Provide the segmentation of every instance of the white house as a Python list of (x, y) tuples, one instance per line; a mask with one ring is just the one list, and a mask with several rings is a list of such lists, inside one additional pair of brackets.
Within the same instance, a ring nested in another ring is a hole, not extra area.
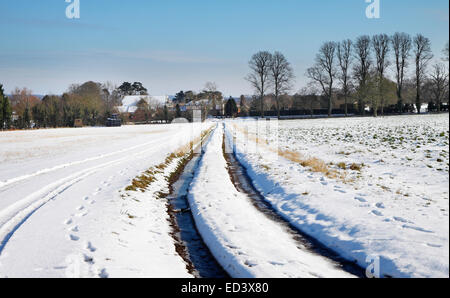
[(161, 96), (144, 95), (137, 95), (135, 96), (127, 96), (123, 97), (122, 102), (122, 106), (117, 107), (120, 113), (133, 113), (138, 109), (137, 105), (141, 100), (145, 100), (149, 105), (153, 107), (160, 106), (167, 104), (169, 100), (169, 97), (165, 95)]

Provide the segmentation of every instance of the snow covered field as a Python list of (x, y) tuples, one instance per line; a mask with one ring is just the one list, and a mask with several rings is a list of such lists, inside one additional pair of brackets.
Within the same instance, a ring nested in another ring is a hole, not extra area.
[(282, 227), (257, 210), (245, 194), (237, 191), (230, 179), (225, 159), (222, 152), (223, 134), (223, 129), (221, 124), (215, 131), (207, 147), (196, 177), (193, 182), (189, 197), (198, 228), (204, 240), (217, 260), (230, 275), (237, 278), (265, 277), (278, 278), (351, 277), (351, 275), (334, 266), (334, 264), (325, 258), (298, 248), (298, 245)]
[[(185, 263), (175, 250), (168, 221), (167, 204), (163, 201), (155, 200), (152, 194), (167, 188), (163, 172), (146, 195), (135, 193), (129, 196), (124, 190), (134, 178), (150, 168), (164, 162), (167, 155), (199, 136), (202, 128), (198, 125), (127, 126), (118, 128), (98, 128), (64, 129), (10, 132), (0, 132), (0, 276), (21, 277), (189, 277)], [(168, 168), (173, 168), (175, 164), (169, 164)]]
[(237, 157), (244, 164), (259, 190), (280, 214), (298, 228), (317, 239), (349, 260), (355, 260), (364, 268), (372, 259), (380, 259), (380, 275), (398, 277), (449, 277), (449, 159), (448, 155), (449, 121), (448, 115), (429, 115), (379, 118), (324, 119), (316, 120), (282, 121), (275, 125), (276, 132), (262, 133), (261, 125), (254, 121), (229, 121), (226, 126), (229, 139), (235, 136)]
[(126, 126), (119, 128), (93, 128), (0, 132), (0, 277), (193, 277), (188, 264), (176, 249), (166, 195), (170, 190), (171, 175), (176, 172), (186, 153), (179, 150), (191, 142), (199, 142), (201, 134), (210, 128), (214, 129), (194, 170), (192, 183), (187, 187), (190, 210), (202, 238), (219, 264), (231, 277), (353, 277), (328, 258), (303, 248), (283, 226), (256, 208), (250, 196), (239, 189), (230, 175), (222, 145), (235, 143), (233, 151), (257, 190), (279, 215), (292, 225), (350, 261), (356, 261), (363, 269), (379, 260), (381, 276), (404, 277), (449, 277), (449, 122), (448, 115), (426, 115), (379, 118), (361, 118), (273, 121), (235, 120), (208, 122), (204, 124), (181, 124), (146, 126)]

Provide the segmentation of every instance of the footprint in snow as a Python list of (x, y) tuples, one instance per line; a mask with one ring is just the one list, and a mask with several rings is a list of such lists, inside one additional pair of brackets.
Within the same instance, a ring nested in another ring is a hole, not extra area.
[(75, 215), (78, 217), (84, 217), (89, 214), (87, 213), (89, 212), (82, 212), (84, 213), (79, 213)]
[(371, 213), (377, 216), (383, 216), (383, 212), (382, 214), (381, 212), (376, 210), (372, 210), (372, 212)]
[(376, 204), (376, 207), (380, 209), (385, 209), (385, 207), (383, 203), (381, 202), (380, 202)]
[(83, 199), (84, 201), (88, 201), (89, 200), (89, 196), (85, 196)]
[(363, 203), (367, 202), (367, 200), (361, 197), (355, 197), (355, 200), (359, 201)]
[(70, 233), (69, 238), (70, 240), (74, 241), (78, 241), (80, 238), (78, 236), (71, 234)]
[(73, 223), (73, 221), (71, 218), (64, 221), (65, 226), (66, 225), (69, 225)]
[(252, 267), (254, 267), (258, 265), (259, 264), (255, 261), (251, 260), (246, 260), (244, 263), (245, 265), (251, 268)]
[(96, 249), (92, 244), (92, 243), (88, 241), (85, 246), (87, 250), (89, 250), (91, 252), (95, 252), (96, 250)]
[(75, 227), (70, 228), (70, 231), (75, 232), (79, 232), (79, 230), (78, 226), (73, 226)]
[(407, 220), (401, 217), (394, 217), (394, 220), (400, 222), (405, 223), (409, 222)]
[(109, 276), (106, 270), (107, 269), (102, 268), (104, 269), (100, 269), (98, 272), (99, 279), (100, 278), (108, 278)]
[(80, 206), (75, 209), (79, 211), (80, 211), (86, 208), (84, 206)]
[(88, 255), (84, 254), (83, 256), (84, 262), (91, 264), (92, 264), (96, 263), (94, 262), (94, 258)]

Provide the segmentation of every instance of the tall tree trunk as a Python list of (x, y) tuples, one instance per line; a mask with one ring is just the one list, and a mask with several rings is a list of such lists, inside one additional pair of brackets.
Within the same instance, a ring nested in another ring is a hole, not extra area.
[(403, 112), (403, 101), (401, 93), (401, 90), (397, 90), (397, 95), (398, 101), (397, 106), (398, 104), (399, 113), (402, 114)]
[(276, 95), (276, 101), (277, 113), (277, 117), (279, 121), (281, 117), (280, 114), (280, 108), (279, 101), (279, 97), (280, 96)]
[(420, 91), (420, 87), (419, 87), (420, 85), (418, 84), (416, 95), (416, 102), (417, 114), (421, 114), (421, 107), (422, 103), (421, 105)]
[(328, 98), (328, 117), (331, 117), (332, 115), (332, 90), (331, 86), (332, 82), (331, 81), (330, 86)]
[(261, 114), (261, 118), (264, 118), (264, 95), (265, 94), (261, 93), (261, 103), (260, 101), (261, 105), (260, 103)]
[(345, 94), (344, 97), (344, 109), (345, 117), (348, 117), (348, 109), (347, 104), (348, 106), (347, 101), (347, 94)]

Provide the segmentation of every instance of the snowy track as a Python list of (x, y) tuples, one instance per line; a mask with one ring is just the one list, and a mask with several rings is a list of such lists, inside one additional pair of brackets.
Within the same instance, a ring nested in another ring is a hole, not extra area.
[(282, 226), (268, 218), (255, 208), (247, 196), (236, 189), (230, 180), (225, 159), (222, 152), (223, 128), (221, 124), (214, 133), (207, 147), (196, 177), (193, 182), (189, 197), (193, 214), (200, 232), (211, 251), (221, 265), (231, 276), (244, 278), (253, 277), (353, 277), (334, 263), (323, 257), (298, 247), (298, 244)]
[[(140, 126), (116, 128), (95, 128), (0, 132), (0, 277), (170, 277), (219, 276), (221, 267), (232, 277), (355, 277), (372, 260), (380, 260), (381, 277), (448, 277), (448, 117), (425, 116), (421, 117), (395, 117), (384, 119), (330, 119), (280, 122), (278, 134), (258, 135), (260, 128), (256, 121), (226, 121), (217, 125), (198, 164), (194, 162), (175, 184), (172, 174), (178, 173), (185, 147), (213, 124)], [(203, 253), (195, 254), (199, 243), (183, 244), (189, 237), (198, 238), (190, 217), (190, 227), (179, 232), (174, 220), (176, 212), (190, 211), (199, 233), (211, 253), (210, 262), (202, 263)], [(234, 175), (232, 164), (222, 148), (225, 134), (228, 141), (239, 139), (233, 149), (235, 161), (258, 197), (259, 204)], [(305, 236), (324, 250), (316, 250), (298, 239), (299, 235)], [(187, 194), (190, 210), (184, 200), (172, 201), (177, 195), (185, 199)], [(141, 178), (151, 182), (143, 188), (138, 185)], [(345, 265), (357, 262), (357, 271)], [(259, 207), (262, 203), (274, 216)], [(220, 265), (210, 267), (215, 258)], [(169, 201), (176, 210), (170, 211)]]
[[(3, 161), (0, 168), (0, 175), (3, 179), (0, 185), (0, 276), (19, 277), (63, 277), (75, 269), (74, 276), (96, 277), (121, 276), (152, 276), (157, 277), (188, 276), (183, 260), (176, 254), (169, 232), (170, 228), (166, 221), (166, 207), (157, 202), (149, 202), (147, 212), (154, 210), (154, 215), (149, 215), (147, 219), (161, 235), (156, 243), (148, 242), (155, 233), (138, 229), (133, 236), (147, 241), (149, 264), (145, 265), (120, 256), (117, 247), (124, 247), (132, 239), (123, 239), (122, 233), (128, 223), (125, 218), (131, 217), (124, 208), (132, 208), (122, 203), (119, 191), (128, 185), (132, 179), (150, 167), (163, 161), (169, 153), (190, 142), (194, 126), (171, 125), (165, 126), (125, 127), (118, 129), (49, 130), (12, 133), (2, 133), (0, 140), (0, 157)], [(32, 138), (35, 142), (21, 148), (19, 143), (15, 152), (22, 160), (15, 160), (8, 139), (16, 139), (18, 134), (24, 134), (23, 139)], [(153, 267), (157, 262), (153, 258), (163, 261), (172, 267), (160, 270)], [(48, 136), (52, 139), (46, 147), (48, 151), (35, 154), (43, 149), (42, 143)], [(69, 144), (64, 136), (70, 133), (79, 134)], [(85, 146), (80, 153), (79, 139), (92, 134), (88, 140), (82, 142)], [(127, 252), (143, 248), (137, 243), (128, 247)], [(117, 268), (121, 263), (126, 268)], [(55, 164), (58, 160), (63, 162)]]
[[(259, 135), (256, 121), (236, 121), (227, 123), (227, 132), (238, 140), (235, 148), (239, 162), (244, 165), (254, 185), (277, 212), (295, 227), (350, 261), (355, 261), (363, 268), (374, 262), (378, 262), (381, 277), (448, 277), (449, 272), (448, 161), (448, 115), (427, 115), (368, 119), (364, 118), (291, 121), (281, 121), (277, 130), (280, 135), (272, 134)], [(261, 145), (254, 151), (256, 135)]]
[[(131, 152), (131, 154), (97, 165), (60, 179), (30, 194), (29, 196), (14, 203), (0, 212), (0, 254), (11, 236), (20, 226), (24, 221), (28, 218), (37, 210), (49, 201), (54, 199), (75, 184), (104, 168), (122, 163), (131, 162), (138, 156), (154, 151), (154, 148), (135, 152), (138, 150), (156, 142), (149, 142), (148, 144), (137, 146), (133, 148), (96, 157), (70, 163), (48, 169), (41, 170), (35, 173), (26, 175), (8, 180), (2, 185), (0, 185), (0, 189), (11, 184), (15, 184), (28, 179), (36, 179), (41, 175), (47, 174), (62, 169), (94, 161), (98, 161), (106, 158)], [(166, 137), (158, 141), (167, 142), (169, 138)], [(15, 190), (11, 186), (10, 190)]]

